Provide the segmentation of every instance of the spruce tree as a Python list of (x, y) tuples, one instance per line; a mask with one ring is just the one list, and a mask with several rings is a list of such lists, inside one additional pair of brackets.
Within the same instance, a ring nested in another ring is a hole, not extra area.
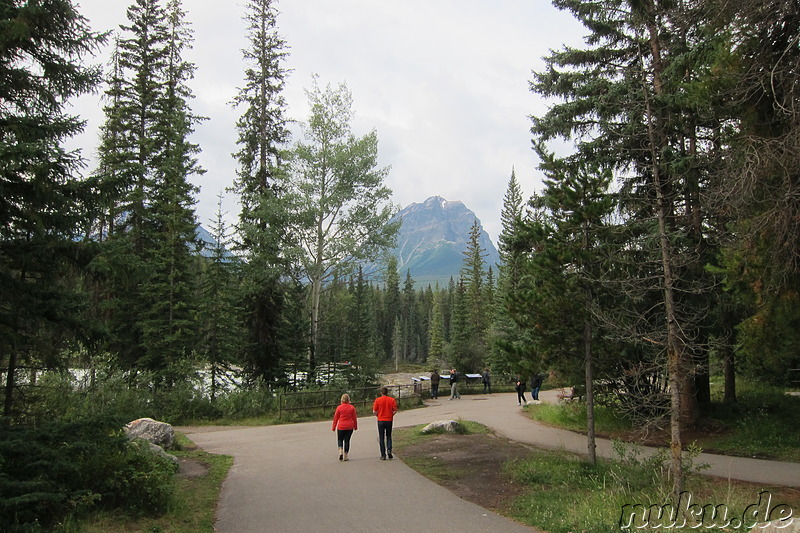
[(201, 261), (202, 266), (198, 315), (201, 331), (198, 353), (209, 374), (210, 390), (210, 399), (214, 401), (224, 381), (224, 376), (233, 364), (240, 365), (244, 362), (239, 359), (242, 343), (241, 309), (237, 306), (236, 293), (238, 281), (239, 260), (228, 251), (232, 242), (230, 231), (225, 222), (222, 207), (222, 196), (220, 195), (215, 219), (210, 228), (214, 243), (205, 249), (207, 257)]
[(62, 350), (67, 342), (88, 329), (79, 310), (87, 298), (76, 290), (71, 274), (87, 261), (87, 244), (81, 230), (87, 206), (93, 203), (93, 194), (79, 176), (82, 163), (80, 153), (67, 151), (63, 146), (64, 140), (81, 132), (84, 122), (64, 112), (69, 99), (92, 90), (100, 80), (98, 68), (84, 66), (87, 57), (95, 53), (106, 37), (92, 32), (72, 2), (61, 0), (30, 2), (11, 0), (0, 5), (0, 185), (0, 289), (0, 363), (5, 369), (4, 416), (9, 417), (17, 413), (17, 377), (21, 366), (59, 367), (64, 363)]
[(576, 156), (601, 169), (610, 168), (620, 175), (621, 204), (630, 241), (618, 249), (623, 252), (618, 261), (629, 265), (627, 293), (639, 291), (627, 304), (637, 303), (640, 319), (618, 324), (620, 337), (627, 335), (633, 353), (651, 353), (662, 360), (663, 375), (668, 377), (671, 397), (672, 469), (675, 494), (680, 493), (683, 481), (680, 432), (699, 417), (697, 383), (705, 387), (695, 371), (707, 365), (708, 306), (711, 281), (702, 266), (711, 258), (703, 227), (708, 216), (703, 191), (713, 169), (709, 165), (720, 125), (717, 115), (697, 110), (714, 109), (713, 94), (706, 90), (716, 55), (705, 48), (710, 36), (699, 14), (702, 8), (698, 3), (613, 0), (600, 3), (581, 0), (554, 0), (556, 7), (569, 10), (591, 31), (584, 49), (563, 48), (546, 58), (547, 68), (536, 74), (531, 88), (543, 96), (564, 99), (541, 117), (534, 118), (533, 132), (539, 142), (561, 137), (576, 142)]
[(289, 294), (295, 292), (290, 281), (290, 245), (287, 240), (288, 213), (283, 196), (286, 186), (286, 163), (284, 153), (290, 136), (285, 115), (286, 104), (282, 94), (286, 73), (283, 63), (288, 53), (286, 44), (277, 31), (277, 10), (272, 0), (252, 0), (247, 3), (245, 19), (249, 46), (242, 52), (246, 63), (244, 84), (232, 103), (243, 111), (237, 123), (239, 149), (234, 155), (239, 165), (233, 190), (238, 194), (241, 207), (237, 229), (239, 250), (243, 258), (241, 296), (247, 334), (245, 365), (252, 377), (274, 382), (282, 375), (281, 364), (293, 355), (284, 351), (292, 344), (287, 341), (286, 318), (293, 303)]
[(194, 66), (182, 57), (191, 44), (192, 37), (179, 1), (173, 0), (165, 7), (157, 0), (138, 0), (127, 9), (129, 24), (123, 25), (114, 51), (106, 96), (106, 121), (102, 129), (99, 164), (93, 178), (103, 198), (97, 217), (104, 252), (96, 263), (97, 270), (105, 279), (102, 300), (111, 337), (108, 346), (125, 368), (155, 372), (155, 381), (169, 386), (184, 377), (185, 371), (179, 368), (188, 360), (199, 334), (195, 319), (196, 225), (194, 210), (196, 187), (190, 184), (189, 178), (203, 172), (195, 160), (200, 148), (188, 140), (200, 118), (192, 113), (189, 104), (192, 94), (187, 84), (193, 76)]
[(189, 140), (195, 125), (201, 119), (193, 115), (189, 107), (189, 101), (193, 96), (187, 83), (193, 76), (194, 66), (183, 58), (184, 51), (190, 47), (192, 38), (179, 0), (171, 0), (166, 8), (167, 36), (165, 44), (166, 58), (162, 78), (163, 94), (157, 103), (158, 113), (153, 132), (159, 142), (153, 161), (155, 169), (149, 193), (147, 211), (151, 226), (156, 236), (150, 242), (151, 249), (147, 252), (149, 271), (140, 295), (152, 304), (144, 313), (142, 325), (143, 341), (148, 351), (145, 367), (162, 369), (169, 384), (181, 378), (182, 370), (173, 367), (186, 362), (198, 340), (199, 331), (196, 323), (195, 278), (197, 272), (196, 251), (199, 245), (196, 241), (197, 224), (193, 208), (197, 188), (188, 181), (191, 176), (204, 173), (195, 158), (201, 149)]

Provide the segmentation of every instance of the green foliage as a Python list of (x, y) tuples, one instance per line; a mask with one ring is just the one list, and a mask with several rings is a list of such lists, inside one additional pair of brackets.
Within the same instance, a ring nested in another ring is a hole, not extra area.
[(37, 531), (41, 528), (47, 529), (72, 516), (79, 516), (94, 508), (114, 509), (119, 508), (131, 513), (158, 513), (164, 511), (172, 496), (174, 465), (150, 452), (146, 444), (131, 442), (123, 435), (121, 420), (108, 418), (100, 419), (94, 418), (71, 422), (47, 423), (38, 428), (14, 427), (0, 429), (0, 462), (3, 474), (0, 478), (0, 492), (3, 496), (3, 502), (0, 506), (0, 527), (5, 531)]
[(50, 0), (42, 2), (5, 1), (0, 8), (0, 192), (0, 363), (5, 370), (4, 381), (12, 388), (5, 396), (3, 415), (20, 415), (15, 379), (19, 366), (54, 368), (63, 364), (63, 349), (72, 341), (90, 339), (95, 328), (87, 318), (85, 306), (88, 300), (79, 288), (79, 272), (94, 252), (93, 247), (79, 241), (86, 224), (87, 207), (94, 201), (94, 191), (79, 179), (80, 153), (67, 151), (62, 145), (67, 138), (82, 132), (83, 119), (65, 114), (65, 104), (72, 98), (91, 91), (99, 81), (99, 68), (83, 66), (105, 38), (91, 31), (88, 23), (69, 0)]
[(737, 402), (722, 403), (717, 395), (712, 396), (713, 402), (704, 409), (704, 416), (723, 429), (716, 434), (700, 441), (704, 448), (713, 451), (748, 457), (758, 456), (788, 461), (800, 461), (800, 397), (786, 394), (784, 388), (751, 382), (739, 382), (738, 387), (738, 397)]
[[(624, 511), (634, 505), (650, 506), (677, 505), (677, 501), (671, 497), (669, 479), (664, 466), (665, 455), (644, 455), (636, 449), (618, 443), (614, 446), (618, 457), (612, 461), (602, 461), (592, 464), (573, 454), (536, 450), (528, 458), (504, 464), (504, 470), (514, 481), (527, 487), (528, 491), (511, 505), (511, 516), (533, 526), (555, 533), (566, 533), (574, 531), (611, 532), (623, 531), (620, 520), (625, 524), (629, 518)], [(734, 488), (696, 475), (689, 475), (682, 498), (690, 497), (698, 506), (727, 504), (728, 517), (739, 517), (758, 495), (751, 487)], [(701, 527), (710, 523), (711, 516), (693, 515), (680, 507), (676, 515), (679, 524), (686, 517), (686, 527)], [(692, 470), (692, 464), (686, 463), (687, 470)]]

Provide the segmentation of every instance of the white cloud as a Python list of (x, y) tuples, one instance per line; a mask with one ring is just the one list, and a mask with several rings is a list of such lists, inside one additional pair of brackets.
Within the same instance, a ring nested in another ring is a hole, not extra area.
[[(285, 91), (291, 119), (305, 120), (307, 111), (305, 92), (313, 73), (319, 74), (321, 84), (347, 82), (355, 102), (354, 132), (361, 135), (374, 128), (378, 134), (381, 165), (393, 167), (387, 182), (394, 192), (394, 202), (402, 206), (436, 195), (461, 202), (474, 211), (495, 241), (500, 229), (499, 213), (512, 165), (526, 193), (531, 193), (540, 181), (531, 147), (528, 115), (545, 112), (544, 104), (528, 91), (531, 70), (542, 67), (540, 58), (564, 42), (577, 43), (582, 32), (575, 21), (543, 0), (403, 0), (284, 0), (279, 3), (278, 30), (289, 46), (288, 68), (292, 69)], [(196, 180), (201, 187), (197, 211), (201, 221), (208, 221), (216, 211), (217, 195), (232, 184), (236, 166), (230, 154), (236, 150), (235, 111), (229, 104), (244, 76), (240, 50), (246, 46), (243, 0), (234, 4), (212, 0), (183, 0), (196, 40), (188, 58), (196, 64), (193, 111), (210, 119), (197, 128), (196, 139), (203, 151), (200, 162), (208, 172)], [(79, 8), (97, 30), (114, 29), (126, 21), (127, 1), (121, 0), (81, 0)], [(89, 120), (88, 132), (75, 141), (89, 158), (94, 152), (102, 116), (98, 95), (83, 97), (76, 102), (76, 111)], [(236, 217), (235, 199), (225, 200), (231, 219)]]

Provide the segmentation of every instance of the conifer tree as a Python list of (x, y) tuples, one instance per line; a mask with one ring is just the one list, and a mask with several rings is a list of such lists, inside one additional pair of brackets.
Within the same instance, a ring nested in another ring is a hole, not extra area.
[(237, 124), (239, 151), (234, 154), (238, 164), (234, 190), (239, 196), (241, 207), (238, 226), (238, 248), (243, 257), (241, 299), (245, 314), (247, 341), (245, 348), (246, 367), (252, 376), (272, 383), (280, 377), (282, 361), (294, 357), (284, 350), (293, 345), (288, 338), (289, 332), (285, 329), (292, 302), (288, 295), (297, 289), (290, 284), (291, 245), (287, 238), (288, 216), (284, 195), (286, 188), (286, 149), (290, 136), (285, 115), (286, 104), (282, 93), (285, 83), (286, 71), (283, 64), (288, 53), (286, 44), (277, 31), (277, 11), (274, 0), (251, 0), (247, 3), (245, 18), (249, 47), (242, 52), (246, 62), (245, 83), (233, 101), (234, 106), (243, 110)]
[(488, 346), (486, 340), (489, 322), (488, 307), (485, 288), (486, 283), (485, 258), (487, 254), (480, 244), (480, 238), (482, 234), (480, 223), (476, 219), (471, 227), (464, 255), (461, 272), (461, 282), (464, 288), (464, 303), (467, 315), (466, 332), (468, 338), (467, 343), (462, 350), (464, 359), (468, 361), (473, 370), (479, 369), (487, 355)]
[(195, 318), (195, 278), (196, 222), (193, 208), (196, 189), (188, 179), (203, 172), (195, 160), (200, 148), (189, 139), (200, 119), (191, 112), (189, 104), (193, 94), (188, 86), (195, 68), (182, 57), (191, 46), (192, 36), (179, 0), (172, 0), (165, 9), (158, 0), (137, 0), (128, 10), (129, 24), (121, 27), (123, 32), (116, 42), (107, 92), (106, 121), (102, 130), (99, 165), (93, 177), (104, 198), (98, 218), (103, 244), (103, 254), (95, 266), (106, 278), (103, 301), (112, 336), (109, 346), (125, 367), (156, 372), (156, 382), (170, 385), (185, 376), (181, 365), (188, 360), (199, 334)]
[(193, 253), (200, 246), (196, 241), (197, 224), (194, 212), (196, 187), (189, 182), (189, 177), (205, 173), (198, 165), (196, 157), (201, 148), (189, 140), (195, 124), (202, 119), (193, 115), (189, 107), (189, 101), (193, 96), (187, 83), (193, 76), (194, 66), (183, 58), (184, 51), (191, 46), (192, 36), (179, 0), (170, 0), (165, 13), (166, 19), (165, 65), (162, 73), (163, 93), (157, 104), (158, 114), (153, 131), (159, 142), (153, 161), (155, 168), (149, 194), (147, 211), (151, 226), (157, 237), (151, 240), (151, 248), (148, 252), (149, 273), (140, 293), (151, 304), (144, 313), (142, 325), (143, 339), (148, 351), (146, 367), (165, 369), (167, 382), (173, 382), (181, 378), (181, 370), (172, 366), (186, 361), (198, 339), (199, 331), (196, 323), (195, 276), (197, 269), (196, 257)]
[(383, 345), (385, 352), (385, 357), (390, 360), (394, 354), (393, 349), (394, 329), (397, 317), (399, 318), (401, 309), (400, 294), (400, 287), (399, 274), (397, 270), (397, 260), (393, 255), (388, 258), (385, 275), (383, 315), (382, 333)]
[(439, 295), (434, 295), (433, 307), (431, 313), (429, 337), (429, 345), (428, 364), (436, 367), (440, 366), (444, 353), (444, 325), (442, 309), (439, 303), (440, 299)]
[(240, 364), (244, 362), (237, 359), (242, 347), (242, 332), (241, 309), (237, 306), (236, 293), (238, 281), (238, 259), (228, 251), (232, 241), (230, 232), (225, 222), (222, 207), (222, 195), (219, 195), (215, 220), (209, 227), (214, 243), (205, 249), (208, 257), (202, 260), (202, 273), (198, 314), (201, 330), (201, 334), (198, 352), (209, 372), (210, 388), (210, 397), (213, 402), (217, 395), (223, 380), (224, 373), (230, 369), (232, 364)]
[[(717, 56), (706, 52), (707, 27), (698, 16), (703, 7), (698, 3), (613, 0), (600, 3), (583, 0), (554, 0), (554, 6), (571, 11), (591, 32), (585, 49), (563, 48), (546, 59), (547, 67), (535, 76), (532, 89), (543, 96), (564, 99), (543, 116), (534, 118), (533, 133), (542, 142), (561, 136), (575, 142), (577, 156), (588, 163), (613, 170), (626, 177), (620, 183), (629, 242), (618, 249), (630, 254), (619, 262), (631, 265), (626, 278), (640, 293), (626, 304), (638, 303), (641, 320), (620, 321), (620, 335), (628, 327), (627, 339), (636, 345), (634, 352), (653, 354), (662, 360), (671, 396), (672, 469), (675, 494), (680, 494), (683, 480), (680, 431), (698, 418), (696, 370), (704, 368), (710, 281), (703, 269), (709, 249), (703, 229), (708, 213), (705, 209), (703, 189), (711, 171), (709, 152), (715, 148), (720, 122), (714, 114), (698, 113), (697, 109), (714, 109), (708, 74)], [(648, 331), (633, 331), (646, 325)], [(656, 278), (658, 283), (645, 283)]]
[(92, 203), (92, 193), (79, 179), (80, 153), (66, 151), (63, 140), (82, 131), (83, 121), (64, 112), (68, 99), (92, 90), (100, 80), (98, 68), (84, 66), (86, 58), (95, 53), (105, 37), (92, 32), (87, 22), (69, 1), (26, 2), (11, 0), (0, 6), (0, 118), (0, 205), (0, 363), (5, 369), (4, 417), (15, 415), (17, 373), (22, 365), (62, 366), (61, 350), (69, 339), (87, 329), (78, 310), (85, 299), (68, 279), (75, 266), (85, 263), (85, 243), (79, 242), (86, 205)]
[(515, 252), (515, 242), (518, 237), (518, 228), (522, 221), (523, 211), (523, 200), (520, 186), (513, 168), (504, 197), (501, 212), (501, 232), (499, 236), (499, 251), (501, 263), (498, 267), (498, 285), (495, 293), (493, 321), (489, 342), (490, 363), (494, 370), (512, 374), (522, 372), (519, 362), (530, 349), (525, 346), (523, 332), (510, 315), (509, 306), (511, 299), (516, 296), (519, 286), (519, 254)]

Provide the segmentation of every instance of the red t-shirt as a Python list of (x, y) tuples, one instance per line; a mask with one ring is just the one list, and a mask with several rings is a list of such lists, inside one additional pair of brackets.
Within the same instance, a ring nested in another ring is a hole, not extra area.
[(357, 430), (358, 428), (356, 408), (351, 404), (340, 404), (336, 409), (333, 421), (332, 429), (348, 430), (352, 429)]
[(374, 401), (373, 410), (376, 413), (378, 421), (392, 421), (394, 415), (398, 410), (397, 402), (392, 396), (381, 396)]

